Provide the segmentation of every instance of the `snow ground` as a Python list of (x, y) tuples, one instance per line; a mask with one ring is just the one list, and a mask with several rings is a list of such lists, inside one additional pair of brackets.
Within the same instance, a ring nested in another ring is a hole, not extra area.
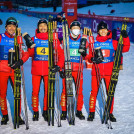
[[(134, 2), (129, 2), (131, 3), (117, 3), (111, 4), (111, 8), (110, 6), (109, 8), (107, 4), (94, 5), (80, 8), (77, 9), (78, 13), (83, 14), (88, 14), (89, 9), (92, 15), (93, 13), (93, 12), (97, 15), (111, 16), (130, 17), (134, 17)], [(27, 10), (32, 11), (47, 12), (53, 12), (53, 8), (49, 7), (50, 8), (42, 8), (36, 7), (38, 8), (31, 8), (31, 7)], [(60, 12), (62, 11), (62, 7), (57, 7), (57, 8), (56, 12)], [(110, 10), (115, 10), (115, 12), (113, 13), (109, 13), (112, 11)]]
[[(26, 92), (28, 108), (29, 124), (30, 129), (29, 130), (25, 130), (25, 125), (19, 127), (21, 128), (14, 130), (13, 127), (13, 121), (12, 123), (13, 115), (13, 95), (11, 91), (11, 86), (9, 83), (8, 86), (7, 96), (8, 102), (9, 121), (8, 125), (4, 126), (0, 126), (0, 134), (19, 134), (17, 133), (24, 134), (22, 133), (34, 134), (41, 133), (39, 134), (45, 133), (52, 134), (50, 133), (60, 134), (58, 133), (65, 134), (79, 134), (83, 133), (88, 134), (88, 133), (97, 134), (130, 134), (134, 134), (134, 102), (133, 104), (134, 98), (134, 92), (133, 88), (134, 84), (134, 69), (133, 71), (134, 63), (134, 43), (131, 43), (131, 47), (129, 53), (125, 53), (124, 56), (124, 70), (120, 71), (119, 80), (116, 90), (115, 95), (115, 97), (114, 114), (117, 119), (117, 123), (112, 123), (113, 128), (112, 130), (108, 129), (107, 128), (105, 124), (101, 125), (100, 119), (102, 116), (102, 107), (103, 109), (100, 92), (99, 94), (98, 94), (95, 119), (93, 122), (81, 121), (77, 118), (76, 119), (76, 125), (74, 126), (69, 126), (67, 122), (68, 121), (62, 121), (62, 127), (58, 128), (55, 120), (55, 126), (48, 126), (47, 123), (43, 119), (41, 115), (42, 108), (43, 104), (43, 84), (41, 84), (41, 90), (39, 95), (40, 97), (40, 117), (38, 122), (34, 122), (33, 123), (32, 118), (31, 96), (32, 92), (31, 69), (31, 63), (30, 58), (24, 65), (25, 80), (26, 88)], [(37, 24), (38, 18), (33, 17), (29, 17), (25, 15), (16, 13), (0, 13), (0, 18), (3, 20), (3, 24), (4, 25), (0, 26), (0, 33), (3, 33), (5, 29), (4, 26), (5, 22), (8, 17), (12, 16), (18, 19), (19, 21), (19, 25), (22, 29), (22, 33), (27, 32), (31, 35), (29, 36), (34, 36), (35, 30)], [(84, 69), (84, 81), (83, 88), (84, 100), (83, 113), (87, 119), (89, 109), (89, 97), (91, 89), (91, 70)], [(22, 105), (22, 117), (24, 112), (23, 102)], [(62, 84), (60, 81), (60, 86), (61, 88)], [(1, 111), (0, 113), (0, 121), (1, 119)]]

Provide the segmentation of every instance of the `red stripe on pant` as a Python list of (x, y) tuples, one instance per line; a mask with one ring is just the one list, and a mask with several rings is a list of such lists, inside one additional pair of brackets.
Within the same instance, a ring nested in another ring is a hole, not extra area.
[[(98, 92), (98, 87), (97, 80), (96, 76), (92, 76), (92, 88), (89, 101), (89, 111), (91, 112), (95, 112), (96, 99)], [(111, 76), (103, 76), (104, 80), (105, 80), (106, 86), (107, 92), (108, 90), (108, 89), (110, 82)], [(110, 113), (114, 112), (113, 111), (114, 98), (113, 97), (113, 101), (111, 106)]]
[[(32, 103), (33, 111), (37, 112), (38, 111), (40, 110), (38, 108), (39, 104), (39, 92), (40, 88), (41, 78), (42, 76), (34, 75), (32, 75), (32, 87), (33, 85), (32, 94)], [(43, 109), (45, 112), (48, 108), (48, 99), (47, 101), (48, 95), (48, 75), (45, 75), (44, 77), (43, 75), (44, 83), (44, 105)]]
[[(83, 92), (82, 94), (83, 90), (83, 75), (81, 72), (81, 77), (80, 82), (79, 91), (77, 105), (77, 110), (80, 111), (82, 110), (83, 104)], [(66, 92), (65, 83), (65, 79), (62, 80), (63, 86), (61, 98), (61, 102), (60, 102), (62, 109), (62, 111), (66, 111), (67, 110), (66, 105), (67, 107), (67, 99)], [(72, 72), (72, 75), (74, 79), (75, 83), (76, 86), (76, 84), (78, 72)]]
[[(1, 111), (3, 115), (7, 115), (8, 114), (7, 107), (7, 102), (6, 98), (7, 94), (7, 88), (9, 76), (11, 79), (13, 85), (14, 83), (14, 72), (9, 73), (5, 72), (0, 72), (0, 101)], [(21, 98), (20, 100), (20, 114), (21, 112)]]

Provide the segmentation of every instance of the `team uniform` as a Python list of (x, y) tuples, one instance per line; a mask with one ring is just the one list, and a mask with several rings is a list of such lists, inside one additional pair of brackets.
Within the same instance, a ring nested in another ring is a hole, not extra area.
[[(80, 45), (81, 37), (80, 33), (76, 39), (72, 37), (72, 36), (70, 33), (69, 40), (70, 55), (72, 76), (75, 84), (75, 88), (76, 87), (76, 83), (78, 75), (80, 63), (81, 54), (79, 53), (78, 52)], [(80, 112), (81, 117), (80, 115), (80, 119), (85, 119), (85, 117), (83, 116), (81, 111), (83, 106), (83, 62), (82, 64), (82, 68), (79, 86), (79, 88), (77, 92), (77, 97), (78, 95), (77, 102), (77, 110), (76, 117), (78, 112), (79, 114)], [(67, 105), (67, 101), (66, 88), (65, 79), (64, 77), (62, 84), (63, 82), (63, 88), (61, 98), (61, 102), (62, 112), (61, 119), (65, 120), (66, 118)], [(88, 46), (88, 41), (86, 45)], [(87, 57), (83, 58), (86, 59), (86, 58)]]
[[(0, 35), (0, 102), (1, 110), (2, 114), (6, 116), (7, 114), (8, 116), (7, 103), (6, 97), (7, 93), (7, 87), (8, 79), (10, 79), (12, 87), (13, 89), (14, 81), (14, 70), (10, 67), (8, 65), (8, 53), (9, 49), (15, 50), (14, 49), (14, 36), (12, 36), (7, 32), (6, 32)], [(22, 49), (22, 56), (21, 60), (24, 62), (22, 63), (26, 62), (29, 56), (28, 52), (24, 52)], [(20, 113), (21, 111), (21, 102), (20, 104)]]
[[(112, 40), (112, 33), (113, 32), (109, 31), (107, 36), (101, 36), (98, 34), (96, 38), (96, 42), (94, 44), (94, 48), (100, 47), (101, 48), (104, 59), (104, 61), (102, 63), (98, 64), (98, 69), (99, 67), (101, 79), (104, 79), (106, 85), (106, 89), (108, 93), (108, 89), (112, 73), (113, 66), (114, 60), (115, 51), (116, 51), (118, 45), (118, 41), (116, 40)], [(96, 74), (95, 64), (93, 64), (92, 69), (92, 80), (91, 85), (92, 83), (92, 88), (90, 96), (89, 105), (89, 109), (90, 113), (88, 118), (91, 122), (94, 118), (95, 108), (96, 103), (96, 99), (99, 87)], [(125, 37), (127, 38), (123, 38), (123, 48), (122, 52), (128, 52), (130, 47), (130, 42), (129, 37)], [(90, 47), (89, 52), (89, 62), (92, 62), (93, 52), (92, 54), (92, 50)], [(110, 111), (110, 116), (113, 116), (113, 108), (114, 98), (112, 104)], [(114, 121), (116, 121), (115, 119)]]
[[(47, 99), (48, 97), (48, 72), (49, 68), (48, 63), (48, 33), (39, 33), (37, 29), (34, 37), (32, 37), (32, 39), (36, 45), (35, 47), (31, 49), (29, 48), (28, 50), (29, 54), (32, 58), (32, 67), (31, 71), (32, 75), (32, 87), (33, 85), (32, 94), (32, 103), (33, 111), (38, 113), (39, 109), (38, 110), (39, 102), (39, 92), (41, 79), (43, 79), (44, 83), (44, 102), (43, 113), (44, 111), (46, 116), (47, 115), (48, 103)], [(58, 60), (56, 65), (60, 67), (61, 68), (63, 68), (64, 64), (64, 53), (61, 45), (60, 44), (59, 40), (57, 40), (57, 46)], [(43, 118), (46, 120), (48, 119)]]

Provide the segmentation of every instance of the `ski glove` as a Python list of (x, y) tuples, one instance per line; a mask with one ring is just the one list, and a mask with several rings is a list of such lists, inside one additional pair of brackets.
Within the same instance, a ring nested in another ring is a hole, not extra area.
[(121, 34), (123, 38), (127, 38), (128, 36), (127, 31), (126, 30), (122, 30), (121, 33)]
[(92, 62), (98, 64), (102, 62), (103, 62), (103, 60), (99, 58), (93, 57), (91, 59)]
[(85, 57), (86, 55), (86, 48), (84, 53), (81, 53), (82, 57)]
[(26, 46), (29, 48), (31, 48), (35, 47), (36, 44), (34, 42), (31, 38), (28, 33), (24, 33), (23, 35), (23, 39), (24, 38), (26, 42)]
[(11, 68), (15, 69), (21, 66), (22, 64), (23, 66), (23, 60), (20, 59), (20, 60), (14, 63), (11, 67)]
[(65, 75), (63, 71), (58, 72), (60, 73), (60, 76), (62, 79), (65, 78)]
[(59, 71), (60, 69), (60, 67), (56, 65), (55, 65), (53, 69), (52, 67), (52, 72), (55, 73)]
[(82, 38), (80, 42), (80, 46), (78, 51), (84, 58), (86, 55), (86, 43), (87, 39), (86, 38)]

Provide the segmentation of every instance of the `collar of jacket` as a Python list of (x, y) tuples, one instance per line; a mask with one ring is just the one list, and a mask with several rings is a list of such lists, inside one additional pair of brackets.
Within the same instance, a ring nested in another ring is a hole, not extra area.
[(108, 39), (112, 39), (112, 33), (109, 29), (107, 36), (101, 36), (98, 34), (96, 38), (96, 40), (100, 42), (104, 42), (108, 40)]
[(10, 35), (7, 31), (5, 31), (5, 35), (10, 38), (14, 38), (14, 35)]
[(36, 28), (35, 36), (39, 39), (44, 40), (48, 40), (48, 32), (44, 33), (38, 33)]

